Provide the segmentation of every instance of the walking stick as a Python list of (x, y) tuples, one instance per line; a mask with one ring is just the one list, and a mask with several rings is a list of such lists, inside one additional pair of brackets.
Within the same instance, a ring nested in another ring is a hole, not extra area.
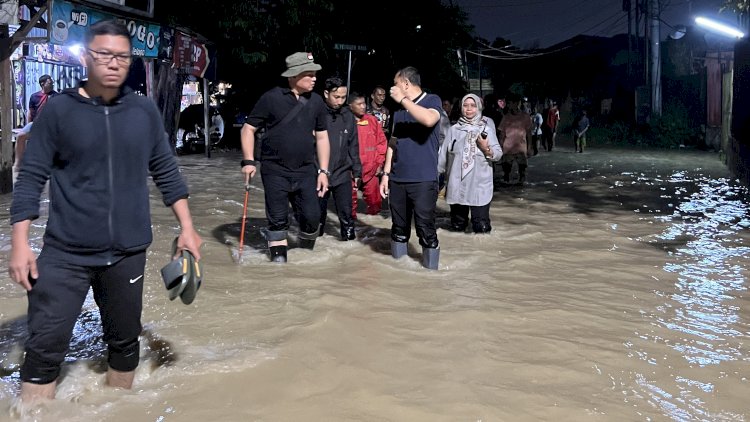
[(242, 219), (241, 228), (239, 248), (238, 263), (240, 263), (242, 258), (242, 254), (244, 243), (244, 238), (246, 222), (247, 210), (248, 200), (250, 187), (249, 183), (245, 185), (245, 191), (243, 211), (243, 215)]

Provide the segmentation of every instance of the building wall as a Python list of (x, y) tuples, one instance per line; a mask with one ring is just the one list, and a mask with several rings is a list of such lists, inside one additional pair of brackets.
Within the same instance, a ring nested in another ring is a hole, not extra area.
[(736, 177), (740, 178), (745, 185), (750, 185), (750, 42), (743, 40), (735, 44), (733, 92), (733, 100), (732, 110), (730, 147), (727, 153), (727, 164), (730, 170)]

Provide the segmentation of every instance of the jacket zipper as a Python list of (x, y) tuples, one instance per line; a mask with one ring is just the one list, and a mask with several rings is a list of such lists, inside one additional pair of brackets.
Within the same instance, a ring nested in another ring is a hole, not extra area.
[(105, 125), (107, 136), (108, 158), (108, 167), (109, 185), (110, 197), (108, 219), (108, 227), (110, 238), (111, 246), (108, 252), (107, 265), (111, 265), (113, 260), (112, 248), (114, 245), (114, 232), (113, 223), (114, 201), (113, 161), (113, 144), (111, 135), (111, 131), (109, 113), (109, 106), (104, 106), (105, 121)]

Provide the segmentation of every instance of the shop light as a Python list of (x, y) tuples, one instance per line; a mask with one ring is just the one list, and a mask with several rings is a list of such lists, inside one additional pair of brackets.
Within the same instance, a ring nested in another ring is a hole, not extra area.
[(695, 17), (695, 23), (701, 26), (715, 31), (728, 36), (736, 38), (742, 38), (746, 35), (744, 33), (736, 28), (704, 17)]
[(71, 53), (75, 56), (80, 56), (83, 50), (83, 46), (80, 44), (74, 44), (67, 47), (69, 52)]

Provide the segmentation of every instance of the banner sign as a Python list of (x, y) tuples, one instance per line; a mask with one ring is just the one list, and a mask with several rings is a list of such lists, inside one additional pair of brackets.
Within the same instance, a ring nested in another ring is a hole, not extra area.
[(175, 45), (174, 48), (173, 67), (178, 68), (186, 68), (191, 75), (202, 78), (207, 70), (210, 60), (207, 47), (202, 43), (198, 42), (195, 38), (181, 32), (177, 31), (174, 38)]
[(50, 42), (59, 45), (83, 44), (88, 26), (102, 20), (116, 19), (124, 23), (128, 28), (131, 34), (132, 50), (132, 55), (150, 58), (156, 58), (159, 50), (159, 43), (161, 26), (157, 24), (108, 14), (101, 11), (62, 1), (54, 1), (52, 8)]

